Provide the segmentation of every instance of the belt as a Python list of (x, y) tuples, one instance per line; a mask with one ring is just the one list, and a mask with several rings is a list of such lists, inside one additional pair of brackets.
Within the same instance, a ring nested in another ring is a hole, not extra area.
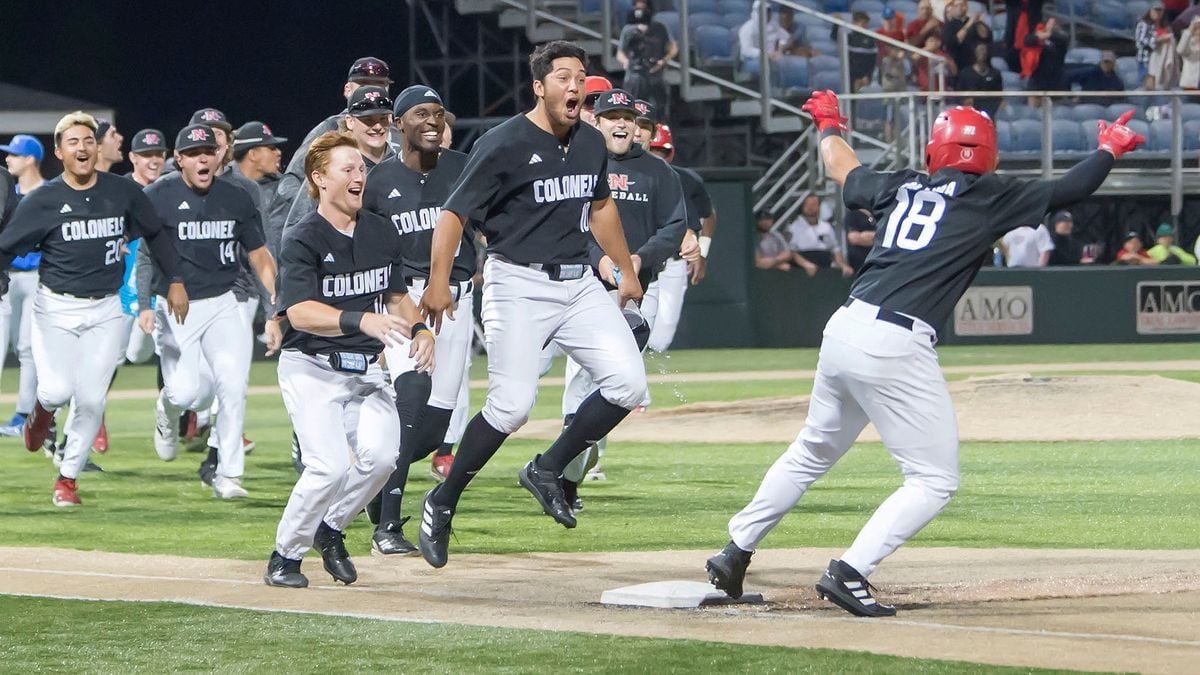
[[(890, 310), (880, 307), (877, 312), (876, 319), (882, 321), (898, 326), (911, 331), (914, 325), (913, 319)], [(843, 307), (849, 307), (855, 302), (855, 298), (850, 297), (843, 303)]]
[[(455, 302), (459, 301), (463, 297), (471, 295), (474, 291), (474, 284), (472, 278), (464, 281), (450, 281), (452, 295)], [(409, 277), (407, 275), (404, 279), (406, 286), (415, 290), (422, 291), (427, 287), (428, 279), (424, 277), (413, 276)]]
[(524, 267), (545, 273), (552, 281), (559, 281), (578, 280), (590, 273), (590, 264), (554, 264), (532, 263), (520, 263), (512, 261), (498, 254), (492, 254), (494, 258), (506, 263)]
[(57, 291), (49, 287), (44, 284), (40, 284), (40, 286), (55, 295), (76, 299), (87, 300), (100, 300), (117, 295), (117, 292), (97, 295), (78, 295)]

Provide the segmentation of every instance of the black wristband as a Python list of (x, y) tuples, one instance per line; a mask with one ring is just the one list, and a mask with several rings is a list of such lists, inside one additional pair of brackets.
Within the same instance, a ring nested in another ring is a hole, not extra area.
[(410, 333), (410, 339), (415, 339), (415, 338), (419, 332), (424, 331), (430, 332), (432, 336), (432, 332), (424, 322), (418, 322), (412, 325)]
[(820, 132), (820, 139), (824, 139), (828, 137), (837, 137), (842, 138), (842, 134), (841, 130), (835, 127), (831, 127), (824, 130)]
[(339, 318), (339, 328), (344, 335), (356, 334), (361, 332), (360, 325), (362, 319), (365, 313), (354, 311), (343, 311)]

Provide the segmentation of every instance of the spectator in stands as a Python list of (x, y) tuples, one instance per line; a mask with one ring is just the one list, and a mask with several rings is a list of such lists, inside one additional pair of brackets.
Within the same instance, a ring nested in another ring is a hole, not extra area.
[(1159, 27), (1155, 28), (1155, 45), (1149, 60), (1145, 88), (1149, 90), (1164, 90), (1172, 88), (1177, 85), (1179, 77), (1177, 46), (1175, 35), (1166, 24), (1164, 19)]
[(1045, 0), (1006, 0), (1006, 28), (1004, 36), (1005, 59), (1011, 72), (1021, 72), (1020, 56), (1021, 48), (1024, 44), (1025, 36), (1029, 33), (1031, 28), (1042, 22), (1042, 11)]
[[(846, 36), (849, 56), (849, 72), (852, 90), (856, 91), (869, 84), (873, 77), (878, 56), (877, 40), (864, 33), (853, 31)], [(857, 11), (852, 14), (852, 23), (861, 28), (867, 28), (870, 20), (870, 16), (866, 12)]]
[[(963, 91), (1003, 91), (1003, 82), (1001, 74), (991, 63), (989, 46), (981, 43), (975, 46), (975, 59), (972, 66), (960, 72), (956, 79), (956, 89)], [(970, 105), (994, 118), (999, 107), (1002, 99), (998, 97), (967, 97), (962, 100), (963, 105)]]
[(1091, 264), (1095, 262), (1094, 258), (1090, 257), (1083, 243), (1077, 240), (1073, 235), (1073, 215), (1066, 210), (1054, 213), (1050, 221), (1050, 225), (1053, 231), (1052, 237), (1053, 248), (1048, 262), (1049, 266), (1062, 266), (1086, 264)]
[[(781, 48), (781, 52), (794, 56), (809, 58), (820, 54), (812, 48), (807, 36), (807, 31), (804, 25), (795, 23), (795, 10), (787, 6), (780, 6), (773, 22), (780, 31), (788, 36)], [(752, 13), (751, 18), (757, 29), (757, 15)]]
[(1179, 79), (1179, 86), (1184, 89), (1200, 89), (1200, 17), (1195, 17), (1181, 34), (1177, 50), (1182, 64)]
[[(883, 92), (903, 92), (907, 90), (911, 77), (911, 70), (912, 66), (904, 51), (897, 47), (889, 46), (886, 55), (881, 59), (880, 70), (880, 82)], [(894, 140), (894, 128), (899, 112), (900, 106), (904, 104), (904, 99), (896, 97), (886, 102), (885, 139), (889, 141)]]
[[(933, 91), (937, 89), (936, 66), (930, 63), (929, 58), (912, 54), (916, 84), (923, 91)], [(927, 51), (942, 57), (946, 73), (946, 84), (950, 85), (955, 79), (957, 72), (955, 63), (942, 48), (942, 36), (936, 33), (927, 35), (926, 41), (922, 48)]]
[(1174, 229), (1169, 223), (1161, 223), (1156, 230), (1156, 245), (1148, 250), (1148, 255), (1160, 264), (1167, 265), (1197, 265), (1197, 258), (1175, 243)]
[(960, 72), (971, 66), (974, 60), (975, 48), (977, 44), (991, 44), (993, 37), (982, 12), (970, 16), (967, 0), (951, 0), (946, 7), (946, 22), (943, 34), (944, 48), (956, 64), (956, 70)]
[(847, 262), (856, 273), (860, 270), (873, 245), (876, 232), (876, 224), (869, 211), (863, 210), (847, 210), (844, 229), (846, 233), (847, 243)]
[[(895, 11), (891, 6), (885, 6), (881, 13), (882, 21), (881, 27), (875, 30), (879, 34), (898, 41), (903, 42), (906, 40), (904, 15)], [(892, 47), (886, 43), (878, 40), (879, 58), (881, 59), (886, 56)]]
[[(808, 58), (819, 54), (808, 43), (804, 27), (794, 23), (794, 10), (788, 7), (783, 7), (778, 9), (778, 15), (770, 19), (767, 24), (765, 44), (769, 51), (768, 56), (773, 62), (786, 54)], [(739, 51), (744, 66), (751, 62), (757, 63), (761, 56), (758, 34), (758, 6), (756, 1), (751, 13), (750, 19), (741, 26), (738, 31)]]
[(1010, 231), (999, 242), (1007, 267), (1012, 268), (1038, 268), (1047, 266), (1054, 244), (1047, 228), (1042, 224), (1035, 226), (1023, 226)]
[(757, 269), (772, 269), (787, 271), (792, 269), (793, 254), (787, 236), (775, 229), (776, 219), (767, 211), (761, 211), (756, 214), (756, 226), (759, 239), (756, 248), (755, 264)]
[(1125, 234), (1122, 247), (1118, 252), (1113, 264), (1142, 266), (1147, 265), (1157, 265), (1158, 261), (1151, 257), (1145, 250), (1140, 236), (1137, 232), (1131, 231)]
[(814, 276), (818, 269), (837, 266), (845, 277), (853, 276), (854, 270), (847, 263), (842, 251), (837, 235), (830, 223), (820, 219), (821, 203), (819, 196), (810, 194), (804, 201), (801, 208), (801, 216), (790, 227), (791, 247), (795, 254), (793, 262), (803, 268), (809, 276)]
[(635, 0), (626, 25), (620, 35), (617, 58), (626, 71), (623, 87), (631, 96), (649, 101), (660, 111), (665, 111), (668, 101), (664, 70), (669, 60), (675, 57), (679, 49), (663, 24), (652, 19), (652, 13), (647, 0)]
[[(1102, 51), (1099, 64), (1092, 67), (1078, 69), (1071, 78), (1072, 83), (1078, 83), (1082, 91), (1124, 91), (1124, 84), (1115, 69), (1116, 57), (1114, 51)], [(1119, 102), (1122, 97), (1117, 96), (1113, 97), (1097, 97), (1084, 99), (1084, 103), (1093, 103), (1105, 105)]]
[(1154, 83), (1151, 73), (1151, 59), (1158, 49), (1160, 41), (1166, 39), (1167, 29), (1163, 7), (1160, 2), (1153, 3), (1137, 24), (1135, 28), (1135, 44), (1137, 49), (1136, 56), (1139, 67), (1139, 77), (1143, 82), (1143, 87), (1147, 89), (1154, 89)]
[(1162, 0), (1162, 5), (1164, 9), (1164, 15), (1165, 19), (1168, 24), (1174, 21), (1179, 15), (1193, 4), (1193, 0)]
[[(1057, 91), (1069, 89), (1065, 79), (1064, 67), (1066, 54), (1069, 46), (1069, 36), (1058, 27), (1056, 19), (1052, 17), (1044, 24), (1038, 26), (1036, 31), (1025, 38), (1025, 46), (1022, 51), (1022, 77), (1027, 79), (1027, 89), (1031, 91)], [(1029, 105), (1035, 107), (1040, 105), (1041, 100), (1030, 96)]]
[(917, 6), (916, 15), (907, 25), (905, 32), (905, 40), (914, 46), (923, 47), (926, 42), (926, 38), (931, 34), (936, 34), (940, 35), (943, 29), (943, 24), (934, 15), (931, 0), (920, 0)]

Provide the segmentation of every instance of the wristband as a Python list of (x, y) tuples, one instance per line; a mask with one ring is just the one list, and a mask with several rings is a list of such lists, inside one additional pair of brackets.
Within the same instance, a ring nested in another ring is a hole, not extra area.
[(708, 257), (712, 242), (712, 237), (702, 235), (698, 239), (699, 250), (701, 257), (706, 258)]
[(410, 339), (415, 339), (418, 333), (423, 331), (429, 333), (431, 338), (434, 338), (434, 334), (424, 322), (418, 322), (413, 324), (410, 331)]
[(820, 139), (824, 139), (830, 137), (835, 137), (842, 138), (842, 134), (841, 129), (836, 126), (831, 126), (820, 131)]
[(343, 311), (339, 318), (339, 328), (343, 335), (349, 335), (361, 332), (360, 325), (365, 313), (354, 311)]

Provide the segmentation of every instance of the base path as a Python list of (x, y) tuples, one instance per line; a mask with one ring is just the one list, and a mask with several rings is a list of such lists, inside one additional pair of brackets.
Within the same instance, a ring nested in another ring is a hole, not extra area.
[(873, 577), (884, 600), (899, 604), (899, 617), (880, 620), (856, 619), (817, 599), (811, 587), (836, 550), (765, 550), (756, 554), (746, 589), (764, 593), (766, 605), (685, 610), (616, 609), (598, 605), (602, 590), (654, 580), (704, 580), (703, 562), (712, 551), (563, 554), (453, 555), (449, 567), (436, 571), (417, 559), (358, 558), (359, 584), (336, 587), (312, 554), (303, 565), (314, 586), (304, 590), (268, 588), (260, 581), (266, 562), (87, 552), (47, 548), (0, 548), (0, 594), (105, 600), (170, 601), (201, 605), (409, 621), (434, 622), (797, 647), (823, 647), (903, 656), (1034, 667), (1154, 672), (1191, 671), (1200, 657), (1200, 625), (1194, 619), (1200, 599), (1200, 551), (1124, 551), (913, 548), (901, 550)]

